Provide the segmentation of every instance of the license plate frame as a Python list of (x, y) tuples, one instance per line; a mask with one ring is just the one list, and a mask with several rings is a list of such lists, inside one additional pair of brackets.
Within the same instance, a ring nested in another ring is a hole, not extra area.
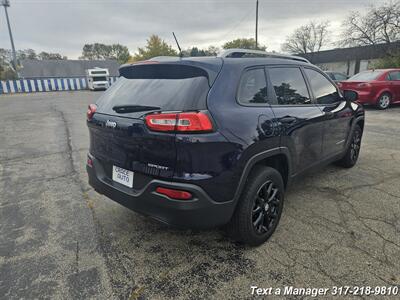
[(112, 180), (127, 187), (132, 188), (133, 186), (134, 172), (117, 166), (113, 165), (112, 172)]

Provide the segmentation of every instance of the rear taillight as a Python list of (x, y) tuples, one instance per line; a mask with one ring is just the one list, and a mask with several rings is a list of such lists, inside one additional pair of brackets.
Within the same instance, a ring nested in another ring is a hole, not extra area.
[(371, 87), (371, 84), (367, 83), (360, 83), (356, 86), (359, 88), (367, 88)]
[(211, 121), (209, 117), (206, 113), (200, 112), (184, 112), (182, 113), (160, 113), (150, 114), (145, 117), (146, 124), (150, 130), (156, 131), (169, 132), (173, 131), (186, 132), (209, 132), (213, 130), (213, 126)]
[(96, 111), (97, 107), (95, 104), (89, 104), (87, 112), (87, 120), (91, 121), (89, 120), (91, 120), (93, 116)]
[(169, 198), (179, 200), (188, 200), (192, 198), (192, 194), (190, 192), (179, 190), (172, 189), (160, 187), (157, 187), (156, 190), (157, 193), (168, 196)]
[(89, 167), (93, 167), (93, 161), (89, 156), (87, 159), (87, 164)]

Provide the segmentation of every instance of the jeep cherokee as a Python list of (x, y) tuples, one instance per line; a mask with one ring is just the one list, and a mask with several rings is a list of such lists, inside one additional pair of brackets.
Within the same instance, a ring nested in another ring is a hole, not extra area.
[(90, 134), (90, 145), (87, 164), (90, 185), (97, 191), (128, 208), (168, 224), (192, 228), (208, 228), (225, 225), (234, 239), (252, 245), (258, 245), (266, 241), (276, 229), (282, 212), (285, 189), (292, 180), (312, 168), (334, 162), (349, 169), (357, 162), (364, 124), (364, 109), (355, 102), (357, 94), (353, 92), (343, 94), (327, 75), (303, 58), (241, 49), (230, 49), (216, 57), (189, 58), (161, 57), (142, 62), (121, 66), (119, 79), (87, 110), (87, 123)]

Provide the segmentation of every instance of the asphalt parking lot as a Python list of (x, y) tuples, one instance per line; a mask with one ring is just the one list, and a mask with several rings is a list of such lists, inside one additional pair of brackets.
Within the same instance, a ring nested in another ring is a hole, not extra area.
[(400, 106), (383, 111), (367, 108), (365, 133), (359, 163), (351, 170), (330, 166), (294, 184), (287, 193), (283, 217), (277, 230), (269, 242), (257, 248), (248, 248), (228, 241), (220, 230), (194, 231), (172, 229), (132, 212), (96, 193), (88, 186), (85, 165), (88, 146), (88, 133), (85, 122), (86, 105), (95, 101), (101, 92), (57, 92), (0, 96), (0, 299), (13, 298), (47, 298), (51, 299), (94, 298), (151, 299), (250, 298), (250, 287), (255, 285), (266, 288), (292, 285), (300, 287), (325, 287), (353, 285), (364, 286), (400, 286)]

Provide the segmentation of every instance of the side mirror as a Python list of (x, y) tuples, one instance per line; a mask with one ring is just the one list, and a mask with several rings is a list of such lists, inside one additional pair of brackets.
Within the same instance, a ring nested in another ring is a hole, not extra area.
[(358, 93), (354, 91), (348, 90), (346, 90), (342, 93), (344, 93), (344, 98), (348, 101), (353, 102), (358, 100)]

